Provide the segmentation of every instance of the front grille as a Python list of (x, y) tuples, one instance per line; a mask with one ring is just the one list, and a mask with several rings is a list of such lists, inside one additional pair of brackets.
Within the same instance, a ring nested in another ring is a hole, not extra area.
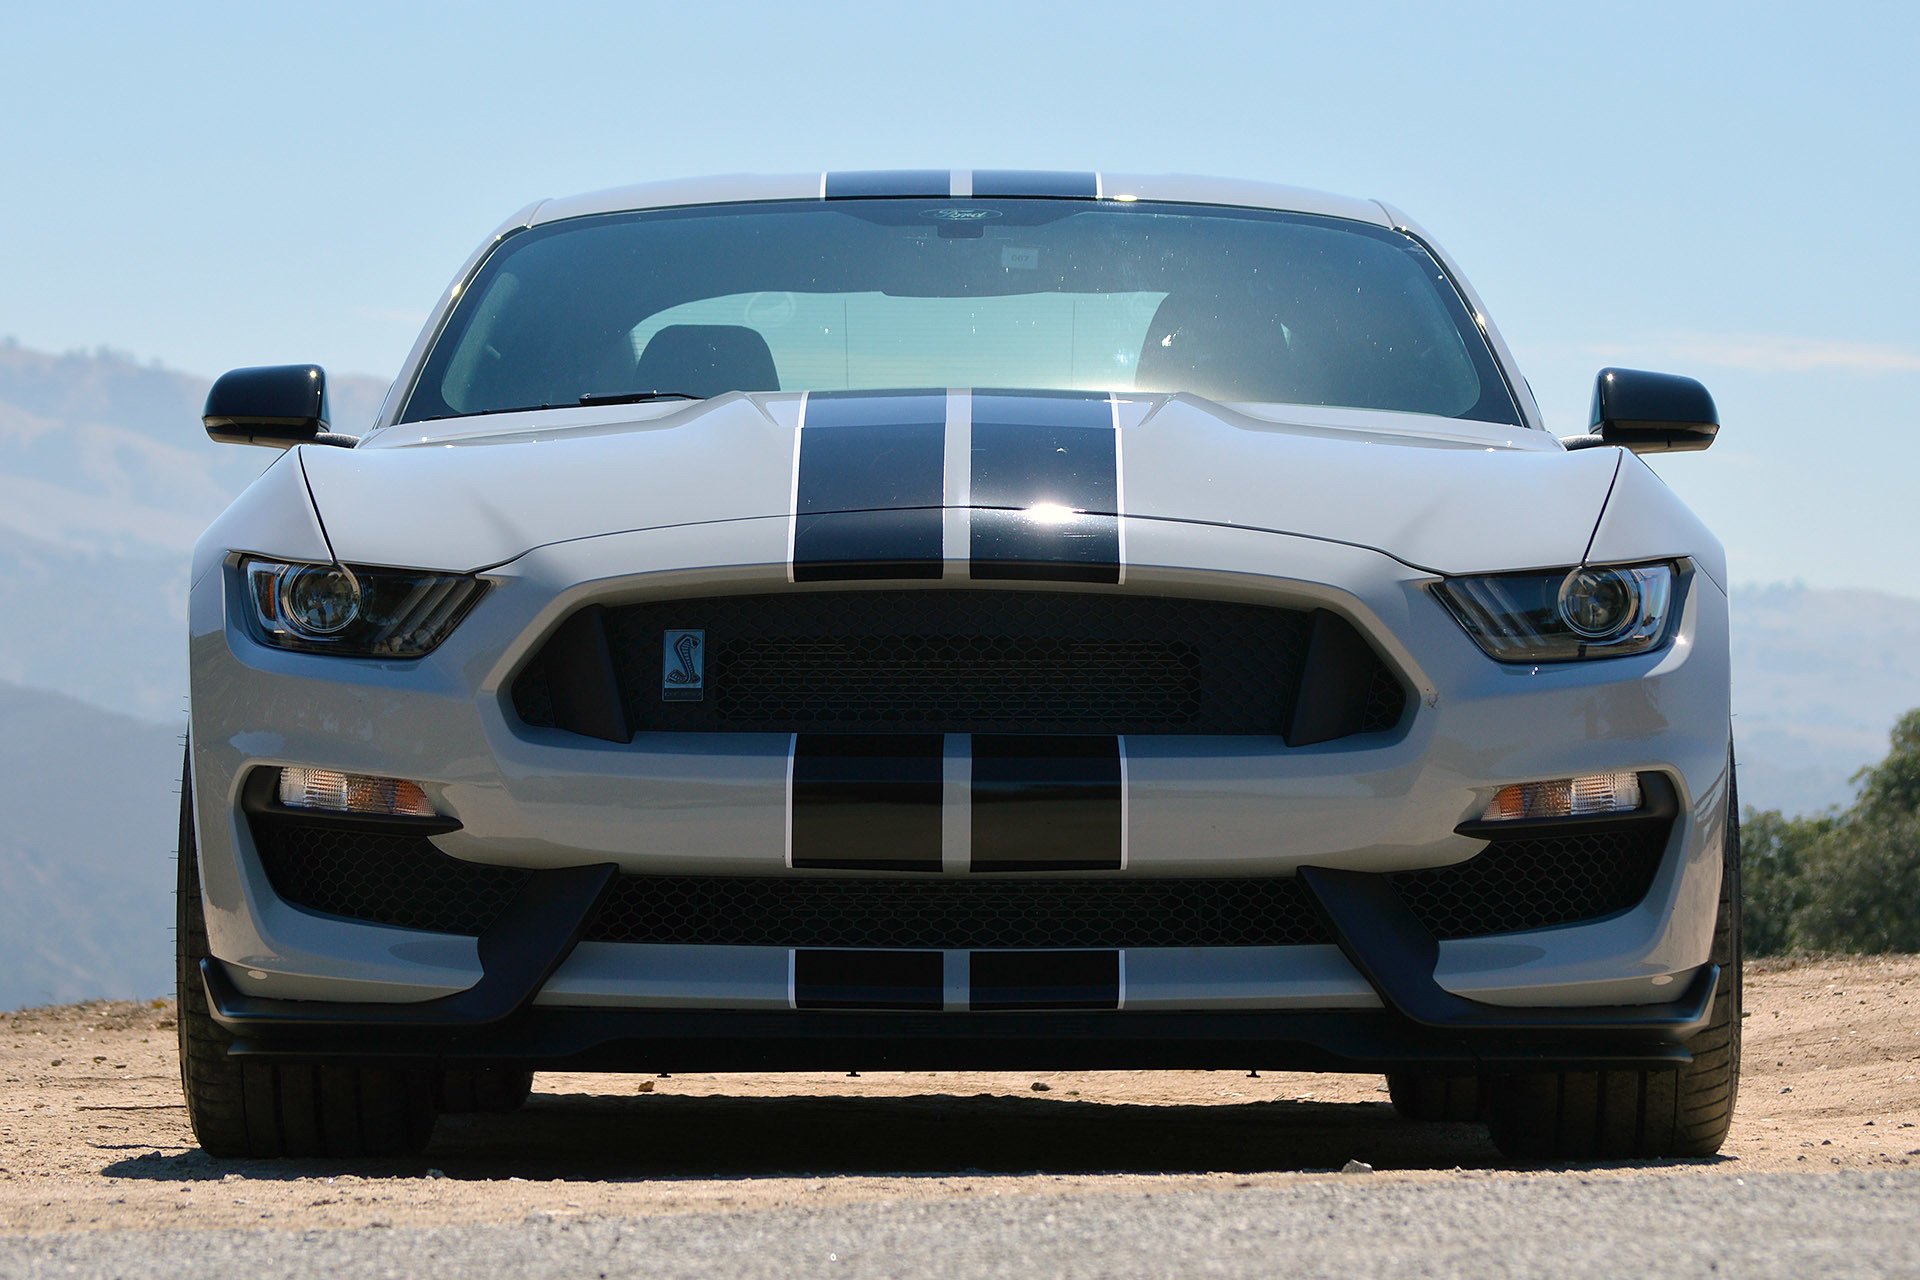
[[(1332, 935), (1297, 878), (1192, 878), (1106, 877), (1050, 878), (786, 876), (757, 877), (623, 875), (584, 936), (592, 941), (725, 945), (985, 949), (1284, 946), (1332, 941)], [(1467, 863), (1391, 876), (1409, 909), (1437, 938), (1471, 938), (1589, 921), (1628, 909), (1644, 898), (1660, 865), (1668, 824), (1641, 824), (1603, 833), (1498, 840)], [(286, 902), (309, 910), (387, 925), (466, 935), (482, 933), (526, 880), (527, 871), (467, 863), (442, 854), (426, 839), (275, 817), (255, 821), (256, 842), (271, 885)]]
[(445, 855), (423, 837), (372, 832), (342, 825), (275, 818), (254, 821), (256, 844), (274, 893), (293, 905), (373, 923), (439, 932), (477, 935), (490, 925), (527, 879), (527, 871), (472, 863)]
[[(628, 731), (1053, 733), (1058, 734), (1281, 734), (1290, 722), (1306, 670), (1315, 613), (1269, 606), (1128, 594), (986, 590), (886, 590), (731, 596), (610, 606), (599, 610), (621, 711)], [(574, 650), (558, 657), (551, 643), (518, 676), (512, 690), (517, 715), (531, 726), (569, 728), (557, 710), (556, 685), (581, 679)], [(1365, 698), (1345, 733), (1379, 731), (1396, 727), (1406, 704), (1402, 684), (1349, 627), (1341, 634), (1364, 650)], [(679, 629), (704, 631), (706, 686), (699, 701), (662, 698), (663, 636)]]
[(1639, 823), (1608, 831), (1496, 840), (1472, 860), (1449, 867), (1395, 874), (1395, 885), (1410, 910), (1438, 939), (1461, 939), (1544, 928), (1599, 918), (1629, 909), (1646, 897), (1665, 851), (1670, 823)]
[(1331, 933), (1297, 879), (924, 879), (624, 876), (585, 936), (595, 941), (777, 946), (975, 949), (1284, 946), (1333, 941)]

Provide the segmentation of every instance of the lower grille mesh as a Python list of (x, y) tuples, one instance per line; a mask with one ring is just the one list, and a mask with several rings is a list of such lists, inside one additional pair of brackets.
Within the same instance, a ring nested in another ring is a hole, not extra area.
[[(790, 876), (748, 877), (623, 875), (584, 936), (592, 941), (729, 945), (986, 949), (1283, 946), (1330, 942), (1334, 938), (1297, 878), (1195, 878), (1103, 877), (1050, 878)], [(1412, 913), (1440, 939), (1480, 937), (1593, 920), (1630, 908), (1644, 898), (1660, 865), (1668, 826), (1645, 824), (1609, 832), (1498, 840), (1467, 863), (1391, 876)], [(278, 896), (297, 907), (374, 923), (470, 936), (483, 932), (527, 879), (527, 871), (468, 863), (443, 854), (425, 839), (280, 818), (255, 821), (256, 842), (270, 882)]]
[(1605, 832), (1495, 841), (1475, 858), (1455, 866), (1395, 874), (1395, 886), (1410, 910), (1439, 940), (1459, 939), (1545, 928), (1609, 915), (1640, 903), (1650, 888), (1666, 845), (1670, 824), (1641, 824)]
[(447, 856), (422, 837), (370, 832), (349, 827), (283, 820), (255, 820), (254, 829), (264, 868), (275, 893), (292, 905), (373, 923), (438, 932), (477, 935), (490, 925), (526, 881), (527, 871), (474, 864)]
[(1296, 879), (901, 879), (626, 876), (587, 933), (588, 940), (791, 946), (988, 949), (1249, 946), (1282, 946), (1333, 941), (1331, 933)]

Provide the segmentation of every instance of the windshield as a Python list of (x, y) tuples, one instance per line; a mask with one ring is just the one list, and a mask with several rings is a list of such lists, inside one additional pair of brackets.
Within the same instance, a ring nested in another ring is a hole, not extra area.
[(1111, 201), (871, 199), (724, 205), (583, 217), (541, 226), (505, 239), (476, 275), (427, 358), (401, 421), (663, 394), (947, 387), (1195, 393), (1213, 399), (1385, 409), (1515, 424), (1520, 420), (1485, 342), (1444, 272), (1415, 240), (1388, 229), (1342, 219), (1244, 209)]

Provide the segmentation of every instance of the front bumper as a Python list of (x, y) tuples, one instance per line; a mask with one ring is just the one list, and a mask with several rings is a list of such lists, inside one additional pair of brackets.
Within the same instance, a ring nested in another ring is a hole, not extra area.
[(1301, 872), (1309, 892), (1333, 925), (1342, 951), (1365, 976), (1384, 1007), (1370, 1011), (1272, 1011), (1241, 1013), (946, 1013), (922, 1015), (843, 1010), (767, 1012), (535, 1008), (537, 995), (568, 955), (616, 880), (616, 867), (604, 865), (536, 873), (479, 944), (484, 973), (472, 988), (422, 1004), (355, 1004), (265, 999), (240, 994), (217, 961), (203, 961), (201, 974), (215, 1019), (237, 1037), (232, 1053), (249, 1058), (458, 1061), (556, 1068), (687, 1070), (1202, 1068), (1251, 1065), (1276, 1069), (1384, 1070), (1399, 1066), (1469, 1070), (1672, 1066), (1691, 1060), (1684, 1043), (1707, 1023), (1720, 972), (1710, 963), (1696, 972), (1676, 999), (1657, 1005), (1541, 1009), (1488, 1006), (1456, 997), (1433, 981), (1439, 947), (1376, 875), (1311, 868)]
[[(1333, 607), (1354, 620), (1406, 678), (1415, 709), (1399, 733), (1290, 750), (1255, 738), (1152, 738), (1128, 742), (1128, 876), (1290, 875), (1312, 867), (1370, 875), (1465, 861), (1482, 846), (1454, 829), (1505, 783), (1594, 771), (1644, 770), (1672, 778), (1680, 806), (1668, 851), (1648, 896), (1632, 910), (1578, 926), (1440, 942), (1425, 976), (1439, 991), (1483, 1005), (1529, 1010), (1658, 1009), (1700, 980), (1717, 903), (1727, 724), (1724, 599), (1704, 580), (1690, 593), (1675, 645), (1656, 656), (1553, 668), (1506, 668), (1487, 661), (1425, 590), (1430, 577), (1366, 549), (1244, 530), (1130, 521), (1128, 589)], [(616, 745), (519, 727), (506, 688), (532, 643), (583, 601), (624, 592), (670, 595), (768, 587), (764, 537), (783, 537), (785, 521), (652, 531), (543, 548), (491, 573), (496, 589), (437, 652), (413, 664), (350, 661), (265, 650), (230, 628), (217, 572), (195, 585), (193, 753), (205, 897), (218, 991), (235, 1019), (286, 1003), (397, 1006), (415, 1013), (485, 982), (485, 947), (472, 938), (366, 925), (299, 911), (268, 886), (242, 810), (244, 785), (256, 769), (294, 763), (419, 779), (462, 829), (435, 841), (447, 853), (475, 862), (548, 871), (607, 864), (632, 874), (778, 875), (787, 817), (785, 744), (750, 734), (664, 734)], [(761, 1016), (833, 1037), (851, 1033), (847, 1016), (786, 1008), (785, 957), (717, 957), (748, 975), (729, 986), (701, 974), (714, 958), (694, 948), (629, 948), (589, 942), (568, 951), (516, 1026), (713, 1018), (750, 1029)], [(1042, 1016), (1002, 1042), (1047, 1044), (1087, 1019), (1224, 1019), (1254, 1043), (1294, 1016), (1341, 1025), (1399, 1016), (1347, 950), (1307, 947), (1258, 976), (1166, 964), (1155, 996), (1143, 956), (1141, 999), (1118, 1014)], [(946, 1012), (952, 1026), (988, 1027), (1004, 1015)], [(1415, 1040), (1459, 1035), (1426, 1027)]]

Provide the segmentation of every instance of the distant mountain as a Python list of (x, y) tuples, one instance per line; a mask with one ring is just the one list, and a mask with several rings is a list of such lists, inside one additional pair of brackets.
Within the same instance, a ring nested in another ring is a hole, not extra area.
[(1759, 807), (1806, 813), (1846, 802), (1852, 795), (1850, 776), (1887, 753), (1889, 731), (1896, 717), (1920, 703), (1920, 600), (1870, 591), (1822, 589), (1795, 585), (1737, 588), (1732, 597), (1735, 736), (1743, 801)]
[[(155, 995), (167, 989), (176, 785), (186, 689), (185, 599), (188, 552), (202, 529), (274, 456), (267, 450), (211, 444), (197, 421), (208, 381), (105, 351), (49, 356), (0, 340), (0, 806), (0, 1006), (92, 995)], [(1734, 703), (1744, 802), (1802, 813), (1847, 801), (1852, 773), (1883, 755), (1891, 722), (1920, 698), (1920, 599), (1798, 586), (1738, 587), (1733, 596)], [(374, 378), (334, 377), (330, 393), (340, 429), (357, 432), (371, 423), (386, 385)]]
[(162, 994), (171, 983), (171, 932), (182, 715), (175, 728), (110, 713), (57, 694), (0, 684), (0, 809), (7, 817), (0, 825), (0, 1009), (102, 996), (147, 997)]
[[(185, 692), (184, 601), (189, 552), (202, 530), (275, 456), (266, 449), (213, 444), (198, 421), (209, 381), (103, 351), (53, 356), (0, 341), (0, 679), (61, 691), (110, 709), (158, 719), (178, 714)], [(372, 423), (387, 386), (374, 378), (332, 377), (329, 392), (339, 429), (359, 431)]]

